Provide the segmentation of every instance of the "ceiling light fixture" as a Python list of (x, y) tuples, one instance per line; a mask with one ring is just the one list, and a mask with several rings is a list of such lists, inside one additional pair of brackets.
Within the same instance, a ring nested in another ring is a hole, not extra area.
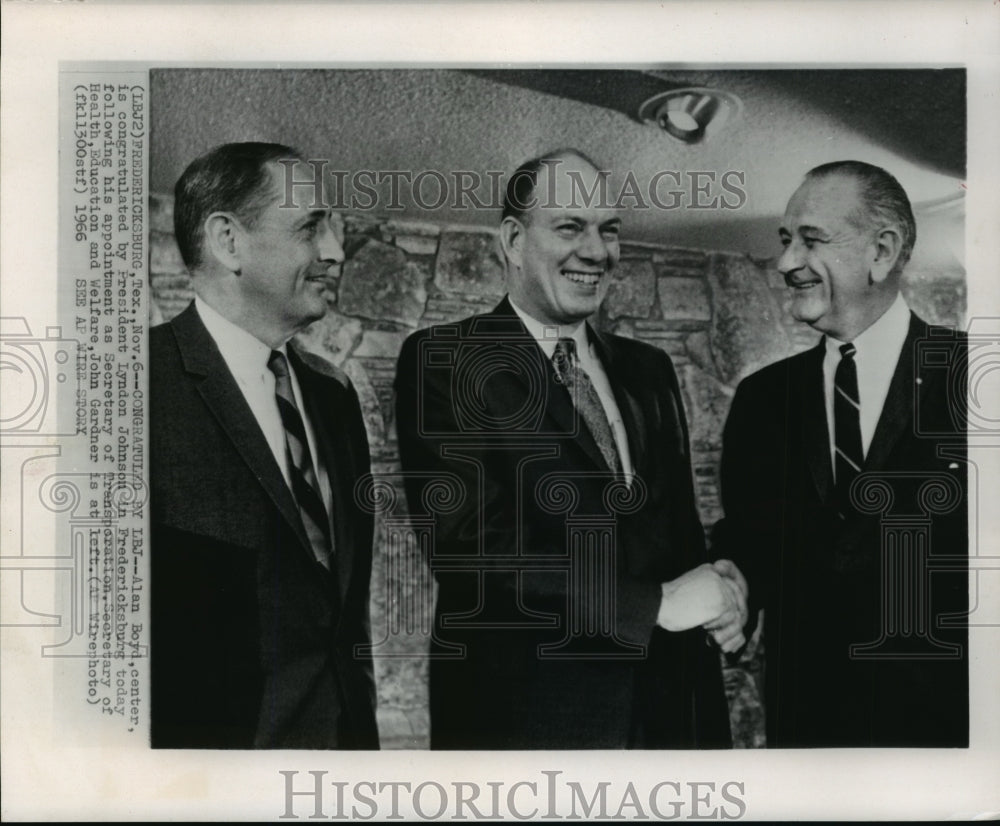
[(738, 117), (742, 110), (742, 103), (735, 95), (707, 88), (690, 87), (676, 89), (661, 93), (647, 100), (640, 106), (638, 116), (641, 121), (654, 124), (678, 140), (690, 144), (699, 143), (719, 131), (725, 123)]

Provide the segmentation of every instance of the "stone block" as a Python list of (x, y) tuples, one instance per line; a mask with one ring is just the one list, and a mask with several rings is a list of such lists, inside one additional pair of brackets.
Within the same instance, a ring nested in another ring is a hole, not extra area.
[(610, 333), (629, 338), (636, 338), (636, 326), (631, 320), (623, 319), (609, 326)]
[(771, 261), (764, 264), (766, 272), (768, 284), (773, 289), (784, 291), (788, 290), (784, 277), (774, 264), (777, 262)]
[(187, 271), (173, 235), (151, 230), (150, 235), (150, 273), (183, 273)]
[(190, 285), (190, 277), (186, 273), (160, 274), (153, 273), (150, 278), (151, 294), (151, 306), (156, 306), (160, 321), (168, 321), (185, 309), (194, 297), (194, 293)]
[[(409, 658), (385, 658), (376, 658), (376, 671), (381, 670), (385, 678), (377, 680), (380, 704), (405, 708), (414, 708), (427, 701), (427, 659), (415, 657)], [(423, 652), (427, 651), (429, 640), (424, 637)], [(412, 654), (422, 653), (416, 650)]]
[(912, 310), (926, 322), (954, 328), (964, 328), (967, 308), (966, 285), (964, 279), (917, 272), (905, 271), (901, 287), (904, 298)]
[(160, 311), (160, 316), (163, 322), (167, 322), (171, 320), (186, 309), (189, 303), (187, 300), (182, 301), (170, 299), (156, 298), (156, 304)]
[(358, 360), (348, 359), (343, 366), (344, 371), (348, 376), (357, 392), (369, 442), (373, 450), (384, 443), (386, 429), (381, 404), (375, 389), (364, 367)]
[(667, 277), (703, 279), (706, 275), (704, 266), (685, 266), (675, 265), (655, 264), (657, 276)]
[(620, 255), (621, 259), (636, 258), (652, 260), (653, 256), (659, 253), (660, 249), (659, 245), (644, 242), (626, 241), (622, 240), (619, 244)]
[(437, 250), (438, 242), (437, 238), (417, 235), (408, 235), (398, 234), (393, 237), (395, 245), (412, 255), (422, 255), (431, 256), (435, 254)]
[(174, 201), (173, 196), (169, 194), (151, 192), (149, 198), (149, 226), (152, 231), (173, 235), (174, 231), (173, 213)]
[(430, 725), (429, 720), (429, 709), (425, 705), (407, 710), (407, 717), (415, 735), (429, 742)]
[(708, 258), (705, 252), (701, 250), (678, 248), (657, 250), (653, 255), (654, 263), (683, 268), (699, 268), (703, 270)]
[(181, 273), (153, 273), (151, 276), (151, 282), (154, 292), (164, 290), (178, 290), (191, 292), (193, 298), (193, 292), (190, 287), (191, 278), (186, 272)]
[(388, 220), (382, 228), (385, 233), (394, 239), (394, 244), (412, 255), (433, 255), (437, 252), (438, 240), (441, 233), (440, 229), (437, 225), (425, 222), (415, 222)]
[(165, 320), (163, 312), (157, 301), (151, 297), (149, 303), (149, 323), (150, 327), (156, 326), (165, 322)]
[(700, 369), (714, 376), (716, 368), (711, 349), (709, 335), (706, 330), (690, 332), (685, 338), (685, 348), (689, 359)]
[(365, 212), (342, 213), (345, 235), (352, 236), (374, 237), (378, 235), (382, 226), (382, 222), (372, 214)]
[(437, 254), (434, 276), (434, 283), (437, 288), (445, 292), (471, 294), (483, 297), (500, 298), (504, 293), (504, 265), (501, 259), (496, 235), (490, 232), (446, 231), (441, 236)]
[(427, 296), (425, 285), (427, 274), (426, 267), (408, 260), (402, 249), (375, 240), (368, 240), (343, 267), (337, 308), (343, 313), (373, 320), (392, 321), (409, 326), (415, 327), (423, 312)]
[(397, 359), (404, 340), (406, 339), (407, 333), (373, 330), (369, 330), (364, 332), (361, 342), (353, 353), (355, 358), (380, 358)]
[(636, 338), (662, 350), (669, 356), (676, 367), (681, 362), (687, 362), (687, 357), (683, 341), (677, 338), (651, 334), (642, 330), (636, 332)]
[(709, 328), (710, 343), (716, 366), (716, 373), (725, 384), (734, 386), (745, 376), (766, 365), (790, 355), (795, 349), (781, 318), (781, 311), (768, 284), (765, 270), (747, 257), (730, 254), (714, 254), (709, 257), (708, 282), (711, 292), (713, 312)]
[(697, 451), (721, 450), (723, 428), (734, 391), (706, 372), (691, 364), (686, 364), (678, 370), (687, 413), (692, 449)]
[(296, 341), (307, 350), (324, 358), (338, 366), (342, 366), (360, 341), (362, 333), (362, 325), (359, 320), (345, 316), (331, 308), (323, 318), (313, 323), (296, 337)]
[[(433, 603), (432, 577), (425, 564), (414, 552), (388, 544), (384, 515), (376, 516), (376, 534), (371, 593), (372, 640), (376, 647), (374, 661), (378, 694), (379, 722), (383, 748), (427, 748), (427, 731), (428, 685), (427, 654), (429, 643), (430, 616), (419, 616), (421, 607), (430, 613)], [(405, 503), (404, 491), (397, 489), (401, 504)]]
[(766, 748), (764, 728), (764, 713), (753, 671), (743, 664), (733, 665), (723, 662), (724, 683), (729, 709), (734, 748), (741, 749)]
[(161, 289), (154, 290), (154, 296), (157, 301), (163, 302), (176, 303), (185, 308), (193, 299), (195, 294), (189, 289)]
[(413, 221), (389, 219), (384, 223), (384, 229), (393, 235), (405, 235), (432, 238), (440, 237), (441, 229), (439, 225), (428, 222)]
[(607, 317), (613, 320), (625, 317), (647, 319), (655, 303), (656, 284), (652, 263), (647, 259), (630, 259), (621, 260), (612, 273), (610, 286), (603, 308)]
[(433, 324), (453, 322), (469, 316), (490, 312), (497, 305), (497, 299), (493, 297), (485, 298), (459, 297), (437, 295), (429, 298), (424, 315), (421, 321), (421, 326), (429, 326)]
[(690, 278), (660, 277), (658, 281), (658, 293), (661, 312), (664, 320), (673, 321), (708, 321), (711, 317), (711, 309), (706, 285), (702, 279)]
[(405, 711), (401, 708), (389, 706), (379, 703), (376, 711), (380, 745), (382, 749), (403, 749), (410, 748), (414, 733)]

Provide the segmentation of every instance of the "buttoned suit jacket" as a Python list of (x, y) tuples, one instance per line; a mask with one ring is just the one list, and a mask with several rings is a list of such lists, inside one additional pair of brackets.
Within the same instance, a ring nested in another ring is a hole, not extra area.
[(370, 470), (367, 440), (357, 396), (346, 377), (326, 362), (288, 347), (289, 359), (328, 471), (333, 499), (334, 554), (331, 572), (315, 561), (291, 492), (247, 402), (193, 305), (170, 322), (150, 330), (151, 531), (152, 577), (152, 740), (154, 747), (250, 748), (375, 748), (378, 743), (371, 658), (354, 649), (370, 642), (368, 611), (373, 521), (353, 501), (355, 483)]
[(964, 613), (967, 609), (967, 478), (965, 420), (965, 336), (926, 324), (912, 313), (908, 332), (862, 470), (853, 488), (858, 504), (842, 516), (836, 503), (824, 398), (823, 367), (825, 344), (762, 369), (739, 384), (725, 425), (721, 477), (724, 518), (713, 535), (714, 554), (735, 559), (749, 579), (752, 606), (764, 608), (765, 687), (768, 746), (773, 747), (818, 746), (962, 746), (968, 743), (968, 664)]
[[(667, 354), (639, 341), (590, 331), (621, 411), (637, 478), (630, 489), (614, 479), (589, 432), (578, 419), (569, 391), (558, 380), (551, 363), (505, 299), (492, 312), (412, 334), (402, 348), (396, 376), (398, 437), (411, 514), (435, 524), (428, 557), (439, 586), (430, 663), (431, 744), (433, 748), (532, 748), (725, 747), (731, 743), (718, 657), (700, 630), (671, 634), (655, 627), (663, 583), (705, 561), (704, 535), (695, 509), (687, 429), (676, 376)], [(448, 503), (434, 497), (442, 482), (459, 491)]]

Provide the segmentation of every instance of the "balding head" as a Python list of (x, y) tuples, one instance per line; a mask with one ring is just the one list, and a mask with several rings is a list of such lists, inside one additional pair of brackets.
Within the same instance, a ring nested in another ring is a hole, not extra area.
[(562, 149), (546, 154), (521, 165), (508, 183), (500, 235), (501, 244), (508, 264), (508, 291), (513, 301), (542, 324), (568, 325), (578, 323), (597, 311), (607, 292), (612, 272), (618, 261), (620, 220), (616, 211), (598, 191), (606, 175), (583, 153), (572, 149)]

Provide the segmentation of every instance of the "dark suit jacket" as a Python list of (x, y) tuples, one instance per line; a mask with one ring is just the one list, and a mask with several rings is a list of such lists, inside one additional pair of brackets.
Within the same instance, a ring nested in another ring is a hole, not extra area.
[[(765, 683), (768, 746), (962, 746), (968, 743), (968, 690), (966, 632), (959, 626), (967, 604), (967, 532), (965, 440), (964, 338), (913, 317), (858, 484), (865, 506), (841, 519), (835, 504), (822, 378), (823, 345), (765, 368), (739, 384), (726, 424), (722, 465), (723, 520), (714, 534), (715, 554), (734, 558), (749, 577), (752, 604), (764, 607)], [(913, 559), (913, 567), (900, 578), (898, 563)], [(958, 614), (959, 625), (942, 626), (948, 613)], [(929, 544), (931, 559), (922, 559)]]
[[(404, 343), (397, 371), (397, 428), (411, 514), (433, 517), (436, 532), (428, 552), (439, 585), (430, 676), (431, 736), (433, 748), (556, 748), (715, 747), (731, 745), (718, 657), (700, 630), (671, 634), (655, 628), (662, 583), (705, 561), (703, 534), (695, 508), (687, 430), (675, 374), (668, 356), (650, 345), (617, 336), (594, 334), (622, 414), (638, 478), (629, 491), (614, 480), (588, 431), (578, 423), (568, 390), (557, 382), (552, 366), (505, 299), (492, 313), (418, 332)], [(450, 503), (435, 497), (432, 481), (452, 483), (459, 492)]]
[(344, 375), (320, 359), (288, 350), (329, 473), (334, 502), (335, 570), (330, 573), (314, 559), (291, 493), (248, 405), (193, 305), (169, 323), (150, 330), (151, 507), (152, 517), (152, 740), (154, 747), (250, 748), (375, 748), (378, 742), (374, 713), (374, 687), (370, 659), (355, 657), (354, 646), (369, 642), (368, 604), (373, 519), (355, 506), (352, 493), (356, 481), (370, 470), (367, 442), (357, 396)]

